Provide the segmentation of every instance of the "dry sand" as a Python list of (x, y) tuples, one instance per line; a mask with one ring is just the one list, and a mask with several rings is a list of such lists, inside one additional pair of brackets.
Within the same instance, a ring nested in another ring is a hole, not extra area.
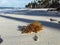
[[(1, 13), (0, 16), (0, 33), (1, 37), (3, 40), (3, 41), (0, 45), (60, 45), (60, 24), (57, 23), (59, 22), (56, 22), (59, 21), (60, 21), (60, 17), (58, 16), (59, 17), (55, 16), (56, 17), (52, 16), (41, 16), (35, 15), (36, 16), (30, 15), (29, 14), (27, 15), (19, 14), (21, 15), (15, 14), (9, 14)], [(37, 34), (38, 38), (39, 36), (39, 41), (34, 41), (33, 38), (35, 34), (36, 33), (30, 34), (21, 34), (20, 30), (19, 32), (18, 30), (18, 26), (25, 26), (30, 23), (34, 21), (39, 21), (43, 24), (44, 28), (42, 32), (38, 33)], [(55, 21), (51, 21), (48, 19), (53, 18), (57, 20)], [(31, 11), (31, 10), (30, 9), (30, 11)]]

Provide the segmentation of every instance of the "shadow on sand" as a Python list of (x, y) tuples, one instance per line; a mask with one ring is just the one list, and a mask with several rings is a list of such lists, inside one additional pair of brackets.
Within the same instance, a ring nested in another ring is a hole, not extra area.
[(2, 37), (1, 39), (1, 34), (0, 36), (0, 45), (3, 41)]
[[(38, 20), (32, 20), (19, 18), (12, 17), (0, 15), (0, 17), (2, 17), (14, 20), (18, 21), (27, 22), (25, 23), (30, 23)], [(56, 23), (49, 22), (43, 21), (38, 21), (40, 22), (45, 26), (54, 28), (59, 29), (60, 29), (60, 24)]]
[(20, 26), (20, 25), (16, 28), (18, 28), (18, 31), (24, 32), (22, 31), (27, 27), (25, 26)]

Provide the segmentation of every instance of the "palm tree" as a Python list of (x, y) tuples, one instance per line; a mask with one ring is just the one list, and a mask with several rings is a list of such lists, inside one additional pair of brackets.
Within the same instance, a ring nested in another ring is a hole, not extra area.
[(41, 1), (38, 0), (38, 5), (40, 9), (41, 6)]
[(35, 0), (33, 4), (34, 8), (37, 8), (37, 2)]
[(52, 0), (52, 3), (50, 7), (57, 8), (59, 7), (59, 0)]

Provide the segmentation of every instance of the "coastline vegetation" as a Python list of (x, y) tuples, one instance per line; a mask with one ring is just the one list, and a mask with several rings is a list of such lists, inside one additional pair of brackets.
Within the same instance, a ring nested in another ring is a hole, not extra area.
[(60, 11), (60, 0), (34, 0), (34, 2), (30, 2), (26, 5), (24, 6), (27, 8), (56, 8), (57, 11)]

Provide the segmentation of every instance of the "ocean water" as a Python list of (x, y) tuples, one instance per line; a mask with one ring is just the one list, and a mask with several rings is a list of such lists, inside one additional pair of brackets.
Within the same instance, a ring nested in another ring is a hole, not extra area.
[(21, 8), (22, 9), (16, 8), (18, 9), (0, 9), (0, 13), (4, 13), (13, 14), (18, 14), (25, 15), (23, 14), (28, 15), (60, 15), (60, 12), (55, 11), (51, 11), (43, 10), (43, 11), (40, 9), (33, 9)]
[(22, 10), (26, 10), (26, 8), (20, 8), (8, 9), (9, 8), (4, 9), (6, 8), (2, 9), (0, 7), (0, 13), (3, 12), (8, 12), (13, 11)]
[(16, 10), (14, 9), (0, 9), (0, 12), (4, 12)]

